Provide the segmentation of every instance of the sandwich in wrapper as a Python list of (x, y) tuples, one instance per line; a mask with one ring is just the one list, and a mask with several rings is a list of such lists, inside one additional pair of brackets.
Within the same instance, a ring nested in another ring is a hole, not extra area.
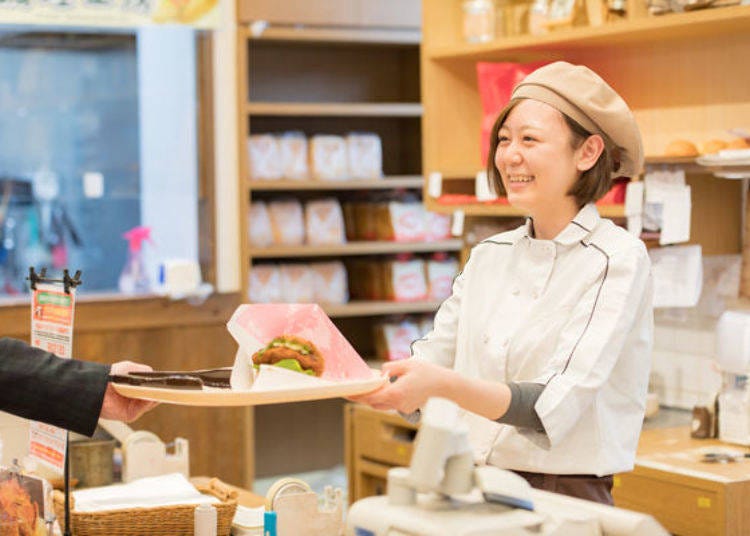
[(263, 348), (254, 354), (252, 358), (255, 366), (263, 364), (278, 366), (313, 376), (320, 377), (324, 369), (324, 359), (313, 343), (303, 338), (291, 335), (281, 335), (273, 339)]

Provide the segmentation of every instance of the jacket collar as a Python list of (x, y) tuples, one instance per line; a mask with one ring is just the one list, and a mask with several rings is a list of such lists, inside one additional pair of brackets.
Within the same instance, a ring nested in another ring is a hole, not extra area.
[[(592, 202), (583, 207), (571, 221), (553, 240), (555, 242), (561, 245), (571, 245), (579, 242), (584, 239), (592, 233), (598, 224), (601, 218), (596, 207)], [(532, 218), (527, 218), (524, 228), (524, 237), (530, 238), (532, 234)]]

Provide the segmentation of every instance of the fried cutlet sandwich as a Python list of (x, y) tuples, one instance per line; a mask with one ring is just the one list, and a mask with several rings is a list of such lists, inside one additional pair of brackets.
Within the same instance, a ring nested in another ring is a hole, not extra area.
[(313, 343), (305, 339), (291, 335), (282, 335), (273, 339), (263, 348), (253, 355), (253, 363), (257, 366), (264, 364), (278, 366), (317, 377), (322, 375), (324, 368), (324, 359)]

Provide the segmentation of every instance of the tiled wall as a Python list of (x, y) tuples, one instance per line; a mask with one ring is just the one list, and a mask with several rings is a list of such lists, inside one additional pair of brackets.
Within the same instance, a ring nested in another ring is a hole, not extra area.
[(660, 404), (673, 407), (690, 409), (695, 405), (707, 405), (718, 391), (721, 385), (721, 377), (712, 361), (715, 355), (715, 334), (716, 320), (709, 317), (695, 319), (685, 323), (657, 323), (655, 329), (653, 359), (651, 375), (651, 390), (659, 395)]

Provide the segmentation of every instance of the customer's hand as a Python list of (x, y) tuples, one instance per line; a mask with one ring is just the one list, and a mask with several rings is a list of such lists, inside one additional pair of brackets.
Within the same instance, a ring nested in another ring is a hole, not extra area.
[(382, 368), (384, 374), (390, 378), (391, 382), (373, 392), (350, 397), (352, 401), (366, 404), (376, 409), (394, 409), (408, 414), (424, 406), (428, 398), (435, 396), (446, 396), (456, 373), (450, 369), (426, 361), (413, 359), (385, 363)]
[[(116, 392), (113, 386), (109, 384), (106, 390), (100, 415), (100, 418), (115, 420), (126, 422), (131, 422), (135, 420), (158, 404), (153, 402), (129, 398), (123, 396)], [(122, 375), (131, 372), (144, 372), (153, 370), (150, 366), (129, 361), (122, 361), (111, 365), (111, 374), (116, 375)]]

